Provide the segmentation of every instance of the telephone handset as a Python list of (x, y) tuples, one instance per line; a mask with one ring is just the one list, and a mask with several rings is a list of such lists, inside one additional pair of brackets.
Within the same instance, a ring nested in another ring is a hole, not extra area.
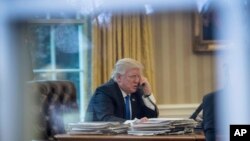
[(143, 90), (146, 85), (146, 83), (142, 83), (141, 86), (139, 83), (138, 89), (139, 89), (143, 92), (143, 96), (146, 98), (150, 96), (150, 95), (144, 93), (144, 90)]
[(152, 98), (148, 96), (150, 96), (150, 94), (146, 94), (144, 91), (144, 87), (146, 86), (146, 83), (141, 83), (143, 84), (138, 84), (139, 86), (138, 87), (138, 91), (140, 91), (141, 90), (143, 94), (143, 97), (149, 101), (155, 108), (154, 110), (156, 111), (156, 117), (158, 117), (159, 113), (159, 111), (156, 105), (151, 99)]

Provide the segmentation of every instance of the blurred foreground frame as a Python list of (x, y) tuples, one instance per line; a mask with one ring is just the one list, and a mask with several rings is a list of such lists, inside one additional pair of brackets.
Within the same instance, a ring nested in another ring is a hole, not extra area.
[(222, 25), (220, 25), (221, 23), (218, 18), (216, 11), (216, 10), (213, 9), (212, 11), (211, 9), (207, 11), (200, 11), (202, 12), (195, 11), (193, 14), (192, 20), (193, 38), (193, 52), (196, 53), (213, 53), (213, 52), (221, 50), (223, 45), (223, 40), (217, 38), (216, 35), (216, 34), (220, 29)]

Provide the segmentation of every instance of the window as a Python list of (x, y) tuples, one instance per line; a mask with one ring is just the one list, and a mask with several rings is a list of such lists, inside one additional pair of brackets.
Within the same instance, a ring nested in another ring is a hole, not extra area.
[(42, 23), (37, 22), (33, 23), (29, 23), (27, 26), (26, 31), (28, 39), (27, 43), (29, 49), (31, 53), (32, 63), (34, 75), (34, 80), (70, 80), (75, 84), (77, 92), (77, 102), (80, 109), (80, 118), (83, 119), (84, 115), (85, 108), (87, 104), (88, 98), (91, 93), (90, 87), (91, 83), (90, 73), (91, 71), (91, 56), (90, 37), (90, 33), (87, 22), (81, 23), (67, 23), (63, 24), (55, 23)]

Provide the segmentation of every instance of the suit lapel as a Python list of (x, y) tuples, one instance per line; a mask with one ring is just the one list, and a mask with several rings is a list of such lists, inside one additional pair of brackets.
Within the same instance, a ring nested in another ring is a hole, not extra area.
[(114, 81), (115, 86), (116, 94), (117, 92), (116, 97), (119, 105), (116, 106), (120, 107), (122, 108), (118, 110), (121, 111), (122, 117), (125, 117), (124, 112), (125, 114), (125, 104), (123, 96), (121, 91), (117, 83), (115, 82)]
[(135, 118), (137, 114), (136, 115), (137, 111), (137, 103), (136, 98), (134, 94), (131, 94), (131, 100), (130, 98), (131, 102), (131, 106), (132, 114), (132, 119), (134, 119)]

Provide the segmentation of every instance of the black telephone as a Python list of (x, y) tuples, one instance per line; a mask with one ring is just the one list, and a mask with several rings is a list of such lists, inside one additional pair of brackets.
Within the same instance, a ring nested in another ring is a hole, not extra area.
[(144, 90), (144, 88), (146, 84), (147, 83), (143, 83), (140, 85), (139, 83), (138, 90), (141, 90), (143, 93), (143, 95), (145, 98), (151, 96), (146, 94), (145, 95), (143, 88)]

